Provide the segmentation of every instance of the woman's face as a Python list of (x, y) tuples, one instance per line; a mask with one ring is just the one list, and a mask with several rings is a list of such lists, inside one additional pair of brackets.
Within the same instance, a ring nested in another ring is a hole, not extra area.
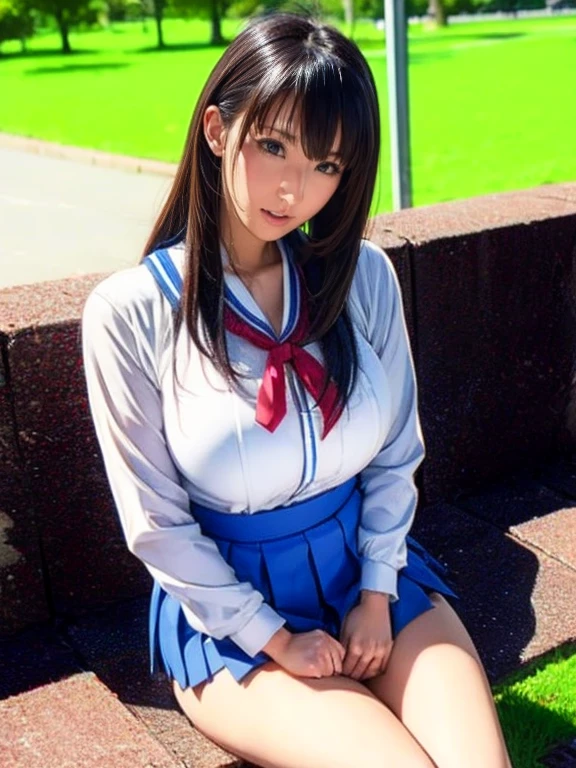
[(311, 218), (322, 209), (335, 192), (340, 182), (343, 169), (338, 153), (340, 130), (336, 134), (334, 145), (329, 156), (320, 160), (311, 160), (304, 154), (296, 121), (288, 129), (289, 103), (279, 113), (273, 126), (266, 124), (262, 133), (257, 133), (253, 126), (237, 153), (242, 115), (224, 132), (222, 150), (222, 168), (228, 228), (233, 236), (239, 225), (259, 241), (267, 242), (279, 239)]

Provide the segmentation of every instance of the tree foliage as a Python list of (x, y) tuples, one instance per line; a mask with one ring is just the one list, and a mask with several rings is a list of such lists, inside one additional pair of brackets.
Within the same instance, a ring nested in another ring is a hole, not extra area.
[(30, 7), (25, 0), (0, 0), (0, 45), (3, 41), (10, 40), (20, 40), (24, 51), (26, 38), (30, 37), (33, 33), (34, 29), (33, 19)]

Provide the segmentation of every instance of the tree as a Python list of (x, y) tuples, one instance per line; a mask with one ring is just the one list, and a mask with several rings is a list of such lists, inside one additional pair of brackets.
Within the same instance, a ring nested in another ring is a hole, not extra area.
[[(171, 0), (171, 6), (183, 17), (191, 16), (208, 18), (211, 23), (211, 30), (210, 45), (221, 45), (225, 43), (221, 30), (221, 21), (227, 10), (230, 5), (229, 0)], [(250, 0), (246, 3), (242, 3), (243, 15), (250, 15), (257, 8), (257, 3)]]
[(26, 51), (26, 38), (31, 36), (33, 32), (33, 20), (30, 9), (25, 0), (0, 0), (0, 45), (3, 41), (15, 39), (20, 41), (22, 47), (22, 51)]
[(428, 9), (429, 15), (433, 17), (435, 22), (437, 26), (442, 27), (447, 25), (447, 19), (446, 12), (444, 6), (443, 0), (430, 0)]
[(157, 46), (159, 50), (165, 48), (165, 44), (163, 36), (162, 22), (166, 5), (166, 0), (153, 0), (153, 10), (157, 31)]
[(55, 18), (61, 38), (62, 46), (62, 53), (69, 54), (72, 52), (69, 40), (69, 34), (72, 27), (82, 22), (95, 22), (97, 17), (97, 4), (92, 0), (29, 0), (33, 8), (47, 14), (51, 15)]

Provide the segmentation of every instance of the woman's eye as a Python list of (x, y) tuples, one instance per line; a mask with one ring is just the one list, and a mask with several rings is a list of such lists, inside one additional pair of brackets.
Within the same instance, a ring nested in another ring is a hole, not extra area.
[(258, 142), (264, 151), (270, 154), (278, 156), (282, 155), (284, 150), (283, 146), (279, 142), (269, 139), (265, 139)]
[(318, 165), (317, 168), (321, 173), (328, 175), (336, 175), (341, 172), (341, 168), (336, 163), (330, 162), (325, 162)]

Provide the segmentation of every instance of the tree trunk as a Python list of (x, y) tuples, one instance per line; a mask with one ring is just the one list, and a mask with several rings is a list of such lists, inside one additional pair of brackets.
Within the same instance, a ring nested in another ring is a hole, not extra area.
[(447, 26), (447, 19), (445, 10), (443, 0), (429, 0), (429, 4), (428, 11), (429, 15), (432, 16), (437, 26), (442, 27)]
[(221, 25), (220, 10), (218, 0), (211, 0), (211, 6), (210, 10), (211, 18), (211, 36), (210, 45), (222, 45), (224, 42), (221, 32)]
[(345, 22), (348, 26), (350, 31), (353, 27), (354, 23), (354, 0), (343, 0), (343, 6)]
[(61, 36), (62, 50), (62, 54), (69, 54), (72, 52), (69, 40), (69, 26), (68, 21), (65, 17), (64, 13), (60, 9), (56, 16), (57, 24)]
[(165, 49), (165, 43), (163, 37), (163, 31), (162, 27), (164, 4), (164, 0), (155, 0), (154, 5), (154, 14), (156, 23), (157, 31), (157, 49)]

